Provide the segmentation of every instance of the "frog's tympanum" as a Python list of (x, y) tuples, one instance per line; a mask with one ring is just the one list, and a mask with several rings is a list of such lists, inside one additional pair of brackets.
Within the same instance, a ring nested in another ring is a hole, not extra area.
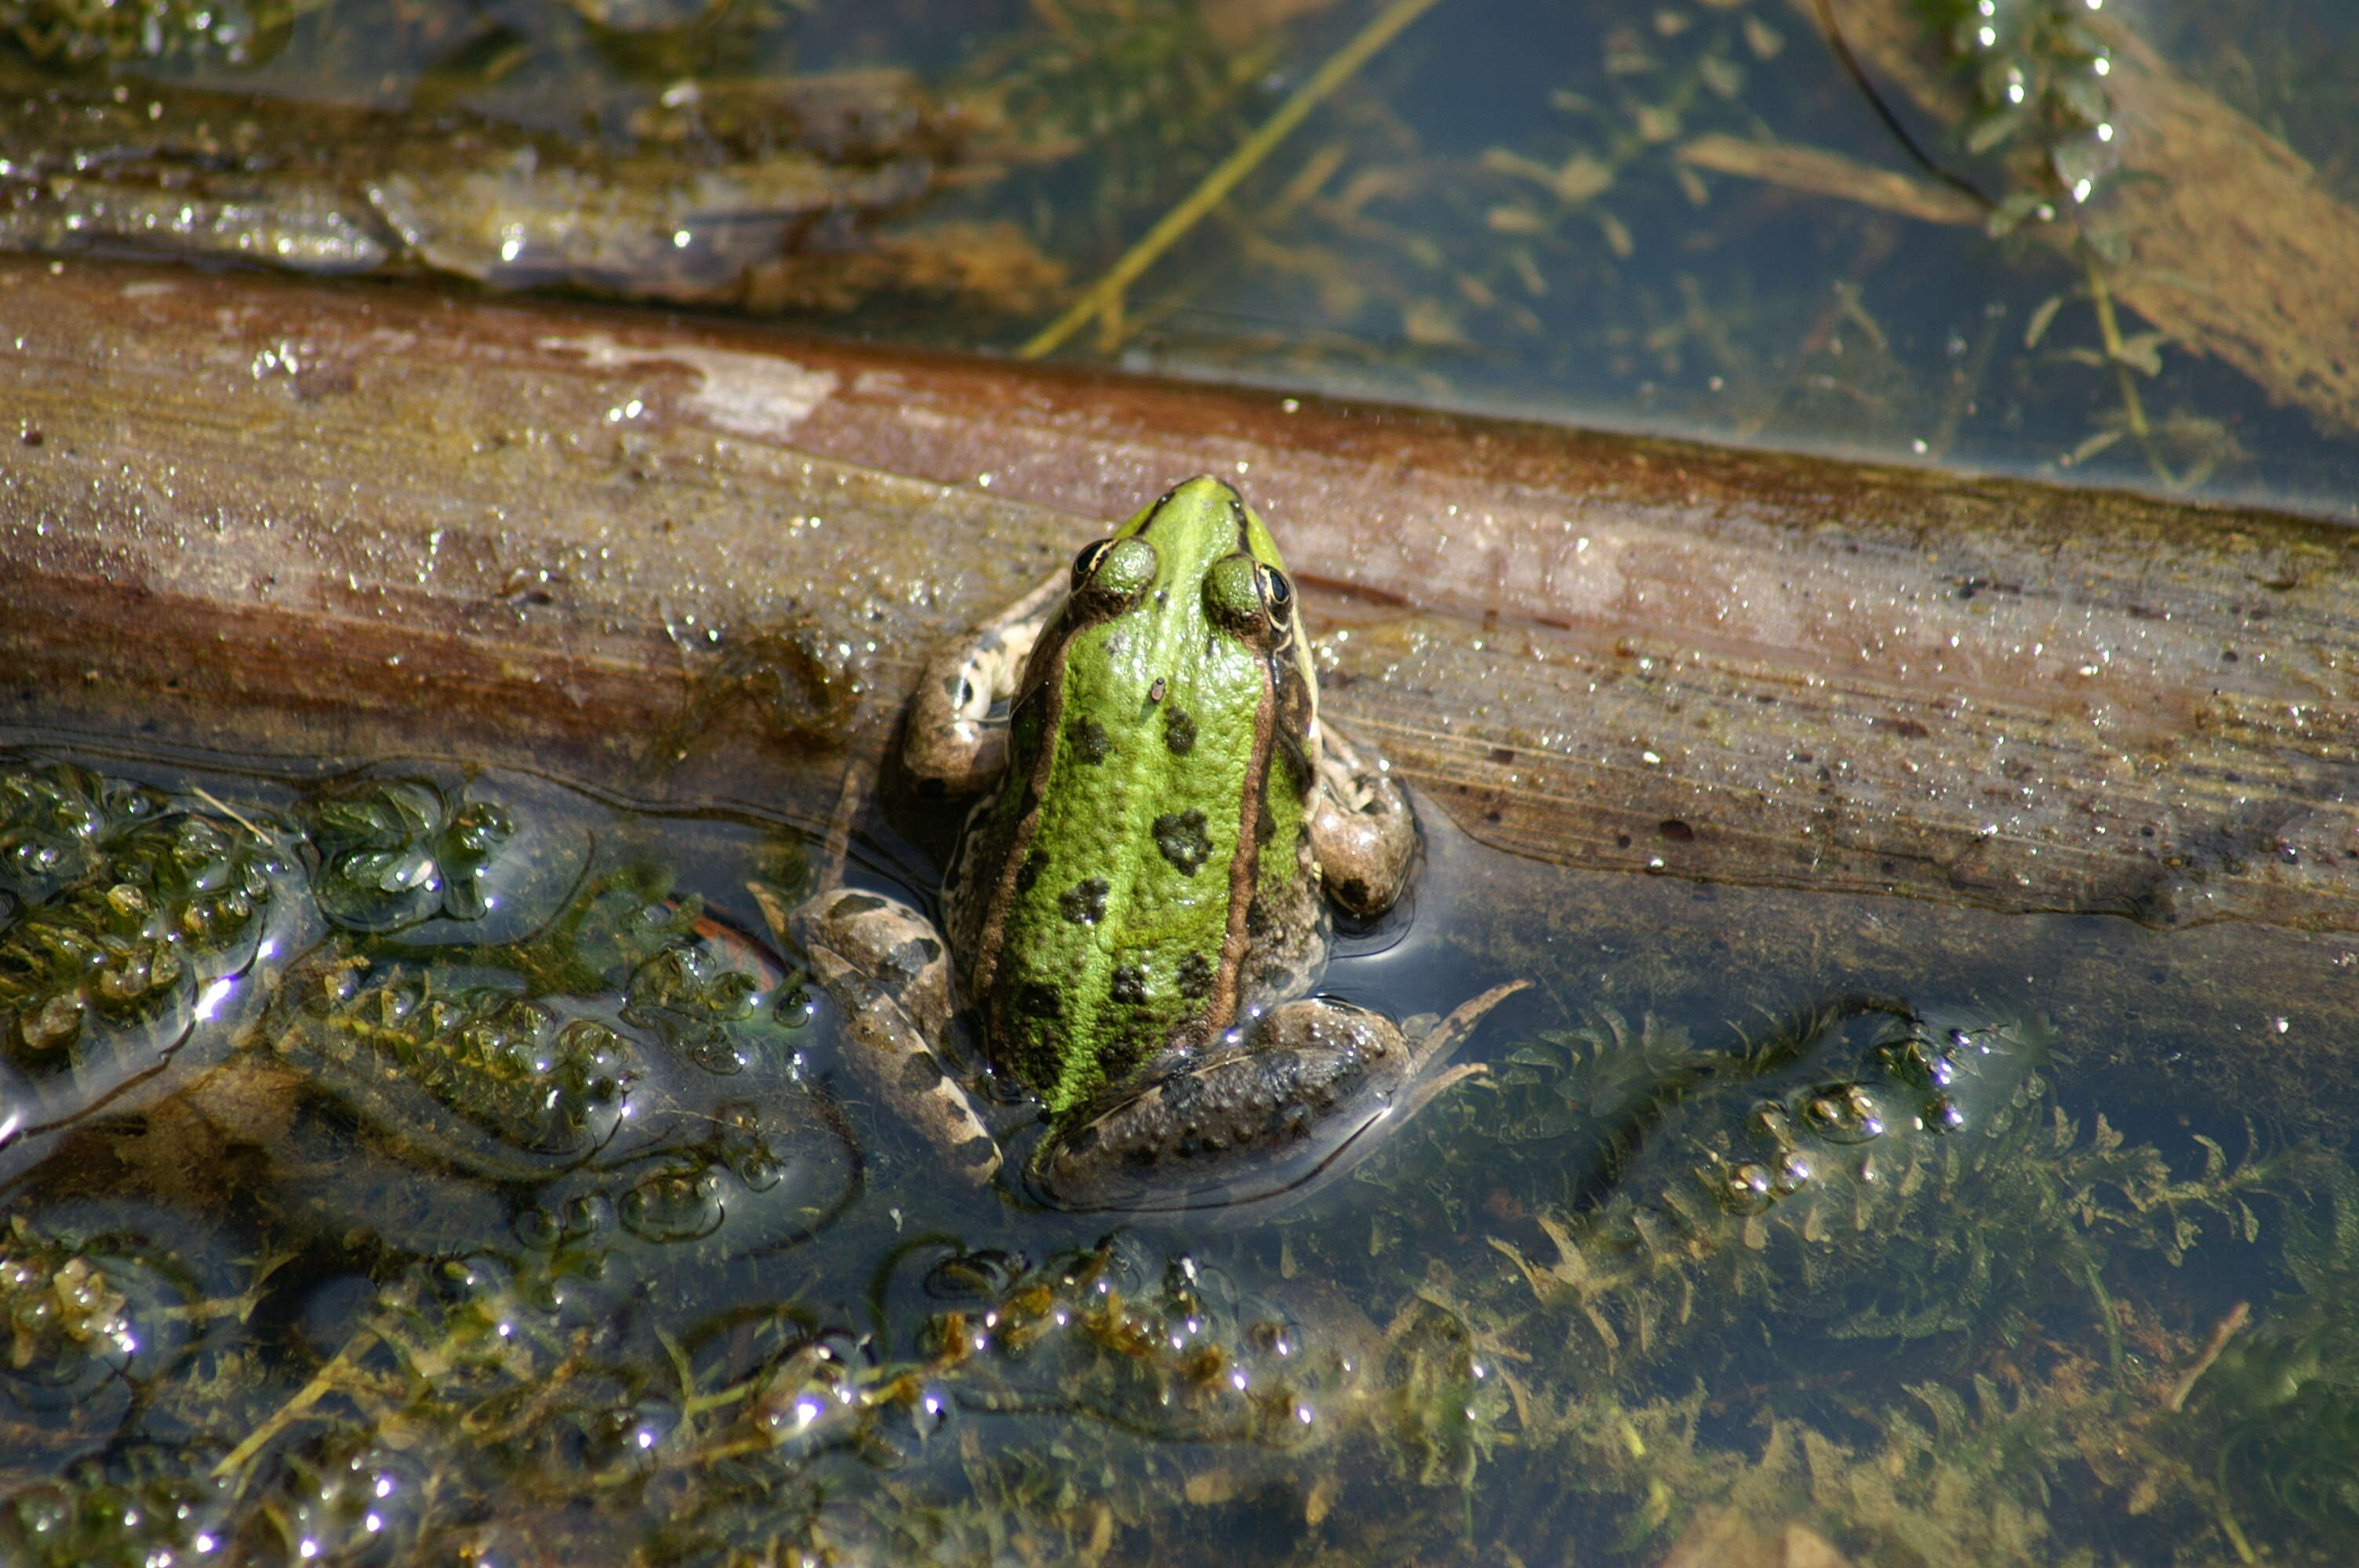
[(927, 668), (908, 719), (904, 757), (909, 772), (956, 791), (989, 790), (968, 821), (943, 885), (941, 927), (889, 897), (845, 888), (821, 892), (794, 913), (792, 933), (846, 1014), (846, 1052), (854, 1069), (973, 1182), (996, 1173), (1002, 1152), (937, 1049), (959, 1004), (971, 1007), (991, 1069), (1044, 1108), (1048, 1130), (1025, 1163), (1027, 1185), (1058, 1206), (1136, 1211), (1266, 1203), (1299, 1195), (1347, 1167), (1442, 1087), (1473, 1069), (1442, 1065), (1473, 1024), (1514, 986), (1484, 992), (1415, 1039), (1386, 1017), (1334, 999), (1309, 996), (1328, 955), (1331, 907), (1367, 920), (1393, 906), (1416, 860), (1417, 829), (1401, 786), (1323, 725), (1295, 592), (1265, 525), (1227, 484), (1206, 477), (1180, 485)]

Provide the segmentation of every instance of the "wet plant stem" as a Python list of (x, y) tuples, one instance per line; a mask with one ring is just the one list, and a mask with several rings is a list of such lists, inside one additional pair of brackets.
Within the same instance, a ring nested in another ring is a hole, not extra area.
[(2106, 1338), (2109, 1368), (2116, 1383), (2121, 1381), (2123, 1368), (2123, 1349), (2116, 1306), (2103, 1282), (2094, 1260), (2084, 1259), (2082, 1264), (2082, 1277), (2094, 1300), (2098, 1319)]
[(1971, 350), (1966, 366), (1954, 382), (1927, 455), (1938, 462), (1943, 459), (1955, 440), (1960, 425), (1973, 405), (1986, 374), (1990, 359), (1998, 337), (2002, 317), (1995, 309), (1986, 311), (1983, 330)]
[(2229, 1498), (2227, 1469), (2228, 1454), (2224, 1447), (2215, 1459), (2213, 1483), (2216, 1495), (2215, 1509), (2221, 1530), (2236, 1553), (2239, 1562), (2248, 1564), (2256, 1563), (2259, 1560), (2237, 1523)]
[(338, 1386), (339, 1374), (355, 1362), (359, 1355), (377, 1342), (378, 1335), (372, 1329), (364, 1328), (354, 1333), (328, 1362), (321, 1367), (306, 1385), (265, 1420), (252, 1433), (215, 1465), (212, 1473), (217, 1479), (236, 1476), (271, 1441)]
[(2123, 399), (2128, 429), (2138, 440), (2152, 471), (2169, 486), (2179, 483), (2157, 449), (2130, 365), (2125, 361), (2123, 342), (2111, 294), (2093, 258), (2083, 255), (2083, 265), (2106, 356), (2114, 367)]
[(1016, 350), (1019, 358), (1038, 358), (1056, 351), (1093, 319), (1109, 315), (1118, 320), (1125, 291), (1162, 255), (1213, 210), (1285, 140), (1315, 108), (1437, 0), (1393, 0), (1353, 38), (1298, 88), (1266, 122), (1049, 325)]
[(2174, 1413), (2181, 1411), (2196, 1385), (2222, 1354), (2230, 1339), (2246, 1325), (2250, 1316), (2249, 1303), (2239, 1301), (2214, 1328), (2205, 1346), (2173, 1387), (2165, 1400), (2165, 1408)]

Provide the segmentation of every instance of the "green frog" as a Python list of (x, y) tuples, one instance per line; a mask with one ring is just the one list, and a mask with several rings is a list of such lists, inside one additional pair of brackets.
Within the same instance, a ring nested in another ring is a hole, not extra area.
[(1048, 1126), (1025, 1163), (1025, 1185), (1056, 1207), (1139, 1212), (1287, 1201), (1333, 1177), (1471, 1067), (1445, 1065), (1482, 1016), (1521, 984), (1488, 989), (1421, 1033), (1341, 1000), (1310, 995), (1329, 953), (1332, 909), (1365, 921), (1393, 906), (1417, 861), (1418, 828), (1401, 785), (1324, 724), (1296, 593), (1266, 527), (1226, 482), (1201, 477), (1178, 486), (928, 666), (911, 708), (902, 747), (907, 770), (952, 794), (988, 791), (968, 819), (942, 885), (940, 925), (890, 897), (841, 887), (821, 892), (782, 921), (845, 1016), (845, 1056), (875, 1095), (919, 1129), (963, 1181), (989, 1182), (1003, 1162), (976, 1096), (937, 1052), (959, 1005), (972, 1007), (993, 1076), (1037, 1101)]

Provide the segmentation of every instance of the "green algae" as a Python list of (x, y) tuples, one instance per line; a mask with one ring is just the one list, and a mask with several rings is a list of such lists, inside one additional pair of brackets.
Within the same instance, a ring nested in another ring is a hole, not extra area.
[[(1741, 1028), (1646, 1008), (1547, 1017), (1310, 1208), (1234, 1231), (1089, 1233), (986, 1195), (949, 1193), (869, 1108), (835, 1098), (824, 1001), (734, 914), (728, 890), (745, 869), (801, 881), (801, 851), (783, 827), (624, 813), (537, 780), (390, 766), (324, 782), (159, 788), (44, 757), (0, 764), (12, 827), (11, 934), (119, 874), (124, 851), (192, 811), (272, 848), (301, 891), (346, 874), (391, 901), (302, 922), (310, 946), (268, 966), (262, 1002), (175, 1054), (201, 1064), (129, 1111), (99, 1103), (6, 1189), (0, 1299), (14, 1337), (0, 1377), (0, 1543), (27, 1562), (402, 1563), (565, 1549), (582, 1563), (751, 1564), (784, 1561), (1648, 1561), (1756, 1529), (1802, 1529), (1857, 1563), (2328, 1562), (2349, 1519), (2357, 1179), (2336, 1152), (2255, 1132), (2135, 1137), (2061, 1090), (2075, 1042), (2040, 1021), (1864, 998)], [(461, 813), (536, 828), (477, 837), (483, 854), (425, 853)], [(556, 890), (516, 924), (461, 886)], [(678, 848), (733, 846), (694, 887)], [(537, 843), (563, 877), (502, 863)]]

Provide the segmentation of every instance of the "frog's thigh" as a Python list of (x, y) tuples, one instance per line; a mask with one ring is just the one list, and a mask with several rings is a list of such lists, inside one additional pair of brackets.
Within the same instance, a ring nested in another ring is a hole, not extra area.
[(1329, 894), (1338, 906), (1358, 918), (1371, 918), (1391, 907), (1405, 886), (1417, 845), (1417, 829), (1407, 797), (1399, 784), (1369, 755), (1361, 753), (1331, 728), (1321, 725), (1316, 763), (1317, 776), (1308, 829)]
[(1383, 1015), (1329, 1000), (1306, 1000), (1277, 1007), (1256, 1024), (1248, 1038), (1159, 1076), (1151, 1064), (1144, 1084), (1100, 1105), (1045, 1146), (1038, 1167), (1053, 1199), (1069, 1206), (1100, 1208), (1190, 1207), (1188, 1195), (1220, 1203), (1249, 1203), (1308, 1190), (1349, 1167), (1375, 1141), (1367, 1136), (1394, 1111), (1423, 1103), (1421, 1086), (1412, 1087), (1424, 1055)]
[(1001, 1157), (966, 1092), (944, 1068), (931, 1047), (942, 1036), (953, 1006), (949, 955), (940, 934), (923, 916), (898, 902), (872, 892), (840, 889), (818, 895), (796, 910), (791, 924), (794, 937), (809, 955), (815, 975), (844, 1016), (843, 1057), (862, 1084), (924, 1136), (965, 1179), (978, 1184), (992, 1179)]
[(987, 786), (1005, 765), (1006, 726), (989, 721), (993, 706), (1014, 696), (1029, 655), (1068, 587), (1070, 569), (1061, 568), (1013, 605), (935, 655), (925, 666), (910, 706), (903, 748), (905, 764), (918, 777), (939, 782), (951, 793), (968, 793)]

